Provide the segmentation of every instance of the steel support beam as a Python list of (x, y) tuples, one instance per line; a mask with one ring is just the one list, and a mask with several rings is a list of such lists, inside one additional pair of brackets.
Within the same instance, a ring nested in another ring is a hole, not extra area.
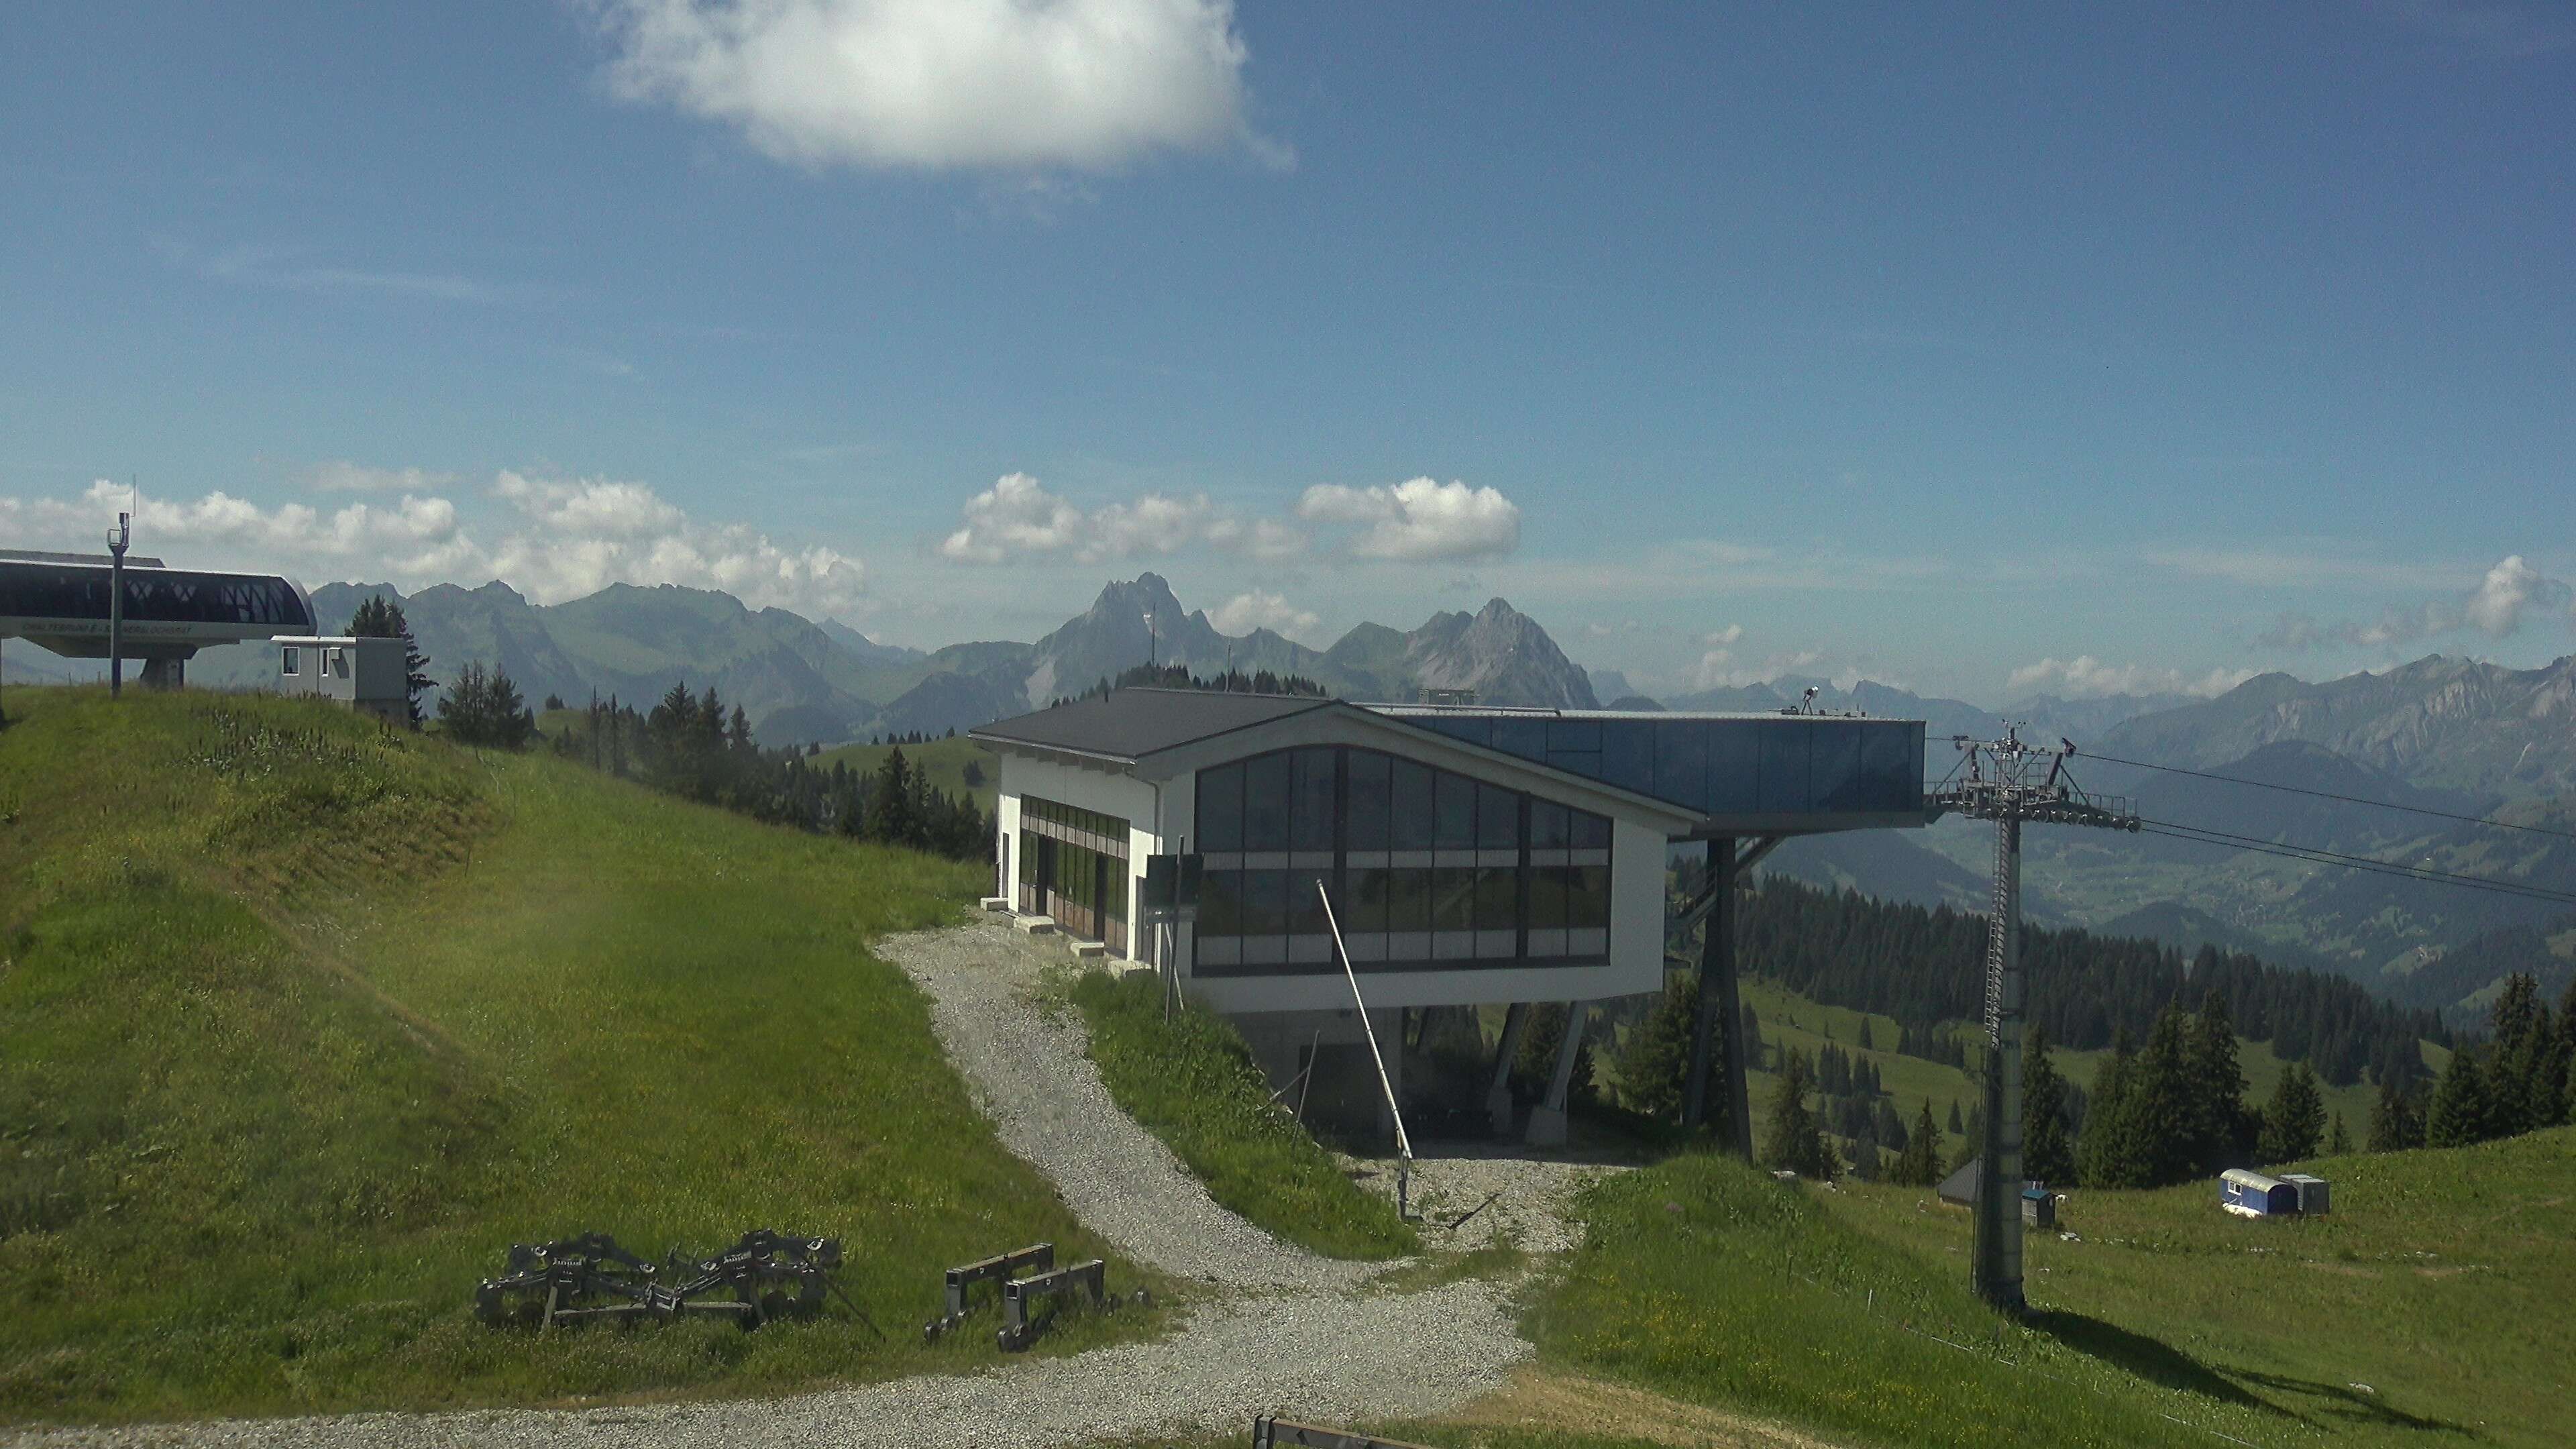
[(1975, 1217), (1974, 1287), (1994, 1306), (2016, 1311), (2024, 1307), (2021, 1214), (2023, 1122), (2022, 1101), (2023, 976), (2018, 949), (2020, 820), (2009, 816), (1996, 822), (1996, 854), (1988, 958), (1987, 1022), (1989, 1039), (1983, 1087), (1984, 1129)]
[[(1746, 1080), (1747, 1058), (1742, 1040), (1740, 998), (1736, 958), (1736, 889), (1740, 859), (1734, 838), (1718, 837), (1707, 842), (1708, 900), (1690, 1066), (1685, 1086), (1684, 1125), (1697, 1126), (1708, 1120), (1710, 1077), (1721, 1061), (1724, 1069), (1725, 1115), (1720, 1124), (1723, 1145), (1749, 1163), (1753, 1157)], [(1756, 850), (1767, 854), (1768, 842)]]

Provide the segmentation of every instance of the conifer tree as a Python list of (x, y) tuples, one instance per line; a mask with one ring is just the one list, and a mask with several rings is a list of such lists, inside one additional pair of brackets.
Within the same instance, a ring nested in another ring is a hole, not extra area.
[(2035, 1024), (2029, 1029), (2024, 1048), (2023, 1092), (2024, 1132), (2022, 1161), (2025, 1178), (2058, 1185), (2072, 1184), (2076, 1176), (2074, 1154), (2065, 1119), (2065, 1083), (2054, 1065), (2044, 1030)]
[(2120, 1130), (2129, 1141), (2127, 1154), (2142, 1176), (2130, 1186), (2158, 1186), (2185, 1180), (2192, 1175), (2194, 1105), (2190, 1078), (2189, 1031), (2178, 1000), (2161, 1011), (2145, 1045), (2133, 1063), (2125, 1088)]
[(1947, 1132), (1952, 1135), (1962, 1135), (1964, 1131), (1960, 1103), (1955, 1097), (1950, 1106), (1947, 1121)]
[(2546, 1004), (2540, 1002), (2536, 978), (2517, 972), (2509, 977), (2492, 1010), (2492, 1053), (2488, 1063), (2488, 1089), (2491, 1133), (2498, 1136), (2512, 1135), (2551, 1123), (2557, 1115), (2561, 1085), (2554, 1074), (2557, 1041)]
[(2190, 1162), (2194, 1175), (2208, 1175), (2243, 1164), (2249, 1148), (2250, 1125), (2243, 1098), (2247, 1085), (2239, 1065), (2237, 1040), (2223, 993), (2213, 987), (2205, 992), (2189, 1041)]
[[(1699, 991), (1695, 973), (1682, 972), (1671, 975), (1657, 1004), (1629, 1035), (1617, 1058), (1621, 1102), (1631, 1109), (1658, 1118), (1672, 1118), (1682, 1106), (1695, 1028)], [(1712, 1072), (1712, 1086), (1726, 1079), (1722, 1074)]]
[(1935, 1123), (1930, 1102), (1927, 1096), (1920, 1109), (1913, 1129), (1908, 1137), (1890, 1174), (1890, 1181), (1904, 1186), (1929, 1187), (1937, 1184), (1942, 1174), (1939, 1148), (1941, 1135)]
[(2352, 1154), (2353, 1145), (2342, 1114), (2338, 1111), (2334, 1114), (2325, 1149), (2326, 1155), (2339, 1157)]
[(2126, 1137), (2127, 1096), (2134, 1051), (2124, 1028), (2115, 1037), (2112, 1056), (2104, 1063), (2096, 1077), (2084, 1129), (2077, 1148), (2079, 1180), (2087, 1187), (2139, 1186), (2144, 1175), (2130, 1160), (2130, 1145)]
[(2325, 1108), (2314, 1076), (2304, 1062), (2293, 1061), (2286, 1068), (2264, 1112), (2257, 1147), (2258, 1161), (2268, 1164), (2296, 1161), (2315, 1155), (2325, 1123)]
[(1806, 1095), (1813, 1087), (1813, 1072), (1805, 1053), (1785, 1047), (1771, 1115), (1770, 1129), (1762, 1156), (1763, 1166), (1798, 1172), (1801, 1176), (1830, 1179), (1833, 1174), (1832, 1158), (1814, 1114), (1806, 1107)]
[(2433, 1147), (2458, 1147), (2485, 1141), (2491, 1136), (2492, 1107), (2486, 1073), (2475, 1048), (2463, 1043), (2454, 1052), (2436, 1088), (2425, 1121), (2425, 1143)]
[(2368, 1150), (2374, 1153), (2408, 1150), (2425, 1146), (2425, 1128), (2422, 1116), (2407, 1089), (2383, 1082), (2370, 1122)]

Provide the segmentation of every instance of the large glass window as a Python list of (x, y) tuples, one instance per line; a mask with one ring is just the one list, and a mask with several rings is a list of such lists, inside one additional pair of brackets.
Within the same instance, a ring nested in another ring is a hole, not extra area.
[(1390, 826), (1392, 803), (1390, 768), (1392, 757), (1374, 751), (1346, 750), (1347, 798), (1345, 829), (1349, 851), (1379, 851), (1391, 849)]
[(1199, 772), (1197, 796), (1198, 847), (1205, 852), (1237, 852), (1243, 850), (1245, 767), (1240, 763)]
[(1336, 803), (1336, 749), (1318, 748), (1295, 751), (1293, 759), (1293, 788), (1290, 849), (1302, 852), (1331, 851), (1334, 847)]
[(1292, 773), (1292, 756), (1284, 752), (1256, 757), (1245, 762), (1244, 850), (1250, 852), (1273, 852), (1289, 850)]
[(1201, 772), (1197, 780), (1201, 846), (1212, 854), (1197, 923), (1199, 969), (1211, 974), (1336, 970), (1318, 879), (1324, 881), (1355, 967), (1362, 970), (1469, 968), (1524, 960), (1589, 961), (1607, 954), (1610, 819), (1379, 751), (1331, 746), (1276, 752)]
[(1435, 837), (1434, 772), (1428, 766), (1398, 758), (1392, 761), (1394, 809), (1392, 849), (1403, 851), (1431, 849)]

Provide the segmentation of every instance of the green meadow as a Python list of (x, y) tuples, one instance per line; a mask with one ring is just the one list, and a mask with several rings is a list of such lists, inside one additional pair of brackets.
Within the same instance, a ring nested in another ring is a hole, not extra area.
[[(317, 705), (263, 698), (16, 688), (0, 744), (0, 1271), (14, 1310), (0, 1321), (0, 1419), (84, 1421), (761, 1392), (977, 1363), (996, 1356), (990, 1335), (966, 1333), (925, 1348), (918, 1326), (939, 1307), (937, 1268), (1040, 1239), (1134, 1272), (1081, 1229), (1035, 1172), (1003, 1152), (935, 1045), (925, 998), (867, 947), (880, 934), (949, 922), (982, 884), (973, 867), (777, 829), (667, 798), (543, 755), (475, 754)], [(602, 1229), (646, 1254), (719, 1246), (752, 1226), (843, 1237), (851, 1254), (841, 1282), (862, 1309), (748, 1332), (714, 1322), (538, 1335), (483, 1328), (469, 1313), (476, 1280), (500, 1270), (508, 1246)], [(1062, 1352), (1149, 1324), (1148, 1317), (1072, 1322), (1040, 1351)]]

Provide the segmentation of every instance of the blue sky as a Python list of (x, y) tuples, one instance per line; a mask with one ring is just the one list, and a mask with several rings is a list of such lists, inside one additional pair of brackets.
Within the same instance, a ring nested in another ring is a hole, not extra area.
[(1872, 677), (1966, 697), (2218, 685), (2265, 667), (2322, 677), (2443, 650), (2530, 665), (2570, 651), (2576, 442), (2576, 11), (2543, 3), (2114, 7), (1365, 6), (1134, 0), (452, 2), (435, 6), (14, 6), (0, 23), (0, 538), (83, 542), (117, 506), (98, 479), (141, 483), (145, 545), (171, 558), (417, 585), (498, 577), (549, 601), (619, 578), (717, 585), (911, 644), (1036, 635), (1087, 603), (1103, 579), (1153, 567), (1228, 625), (1268, 622), (1319, 646), (1364, 617), (1401, 626), (1502, 593), (1578, 657), (1667, 692), (1791, 671)]

